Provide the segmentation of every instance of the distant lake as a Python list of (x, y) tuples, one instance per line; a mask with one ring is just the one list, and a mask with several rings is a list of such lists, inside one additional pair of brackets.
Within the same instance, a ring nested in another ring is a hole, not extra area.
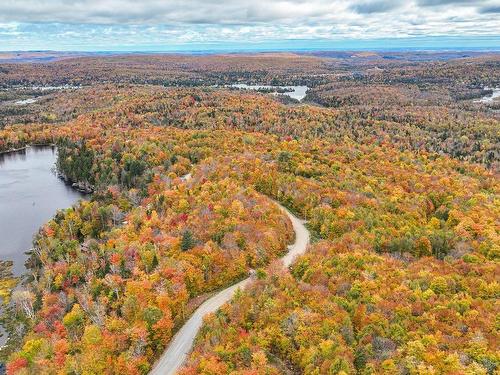
[(486, 87), (483, 89), (488, 90), (492, 90), (492, 94), (487, 95), (478, 100), (476, 100), (476, 102), (487, 103), (492, 103), (496, 98), (500, 97), (500, 88), (490, 88)]
[(13, 89), (17, 90), (19, 89), (23, 90), (44, 91), (52, 91), (71, 90), (80, 89), (81, 87), (82, 86), (66, 85), (60, 85), (58, 86), (14, 86), (6, 88), (3, 88), (2, 91), (12, 91)]
[(25, 150), (0, 155), (0, 258), (14, 261), (13, 271), (17, 276), (25, 271), (24, 263), (27, 258), (25, 252), (32, 248), (33, 237), (38, 231), (41, 226), (52, 218), (58, 209), (70, 207), (85, 195), (73, 189), (56, 176), (54, 169), (57, 156), (57, 151), (55, 147), (30, 147)]
[(20, 100), (15, 102), (16, 105), (24, 105), (31, 104), (37, 102), (37, 99), (32, 98), (28, 98), (30, 99)]
[[(308, 88), (307, 86), (276, 86), (258, 85), (236, 84), (229, 86), (240, 89), (253, 90), (277, 90), (270, 93), (275, 94), (279, 94), (288, 96), (299, 101), (303, 99), (306, 95)], [(276, 91), (281, 89), (290, 90), (282, 93)]]

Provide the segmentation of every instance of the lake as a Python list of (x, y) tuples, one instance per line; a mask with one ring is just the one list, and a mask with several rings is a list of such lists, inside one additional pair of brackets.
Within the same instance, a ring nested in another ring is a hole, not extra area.
[[(278, 86), (256, 85), (238, 84), (234, 84), (229, 87), (247, 90), (278, 90), (282, 89), (291, 90), (286, 92), (280, 93), (281, 95), (285, 95), (297, 100), (301, 101), (306, 95), (308, 88), (307, 86)], [(275, 96), (278, 92), (272, 92)]]
[(495, 101), (495, 99), (500, 97), (500, 88), (491, 88), (485, 87), (484, 90), (492, 90), (492, 93), (483, 97), (480, 99), (475, 101), (475, 102), (482, 103), (491, 103)]
[(14, 261), (13, 271), (17, 276), (25, 271), (24, 263), (27, 258), (25, 252), (31, 248), (33, 237), (41, 226), (53, 217), (58, 209), (67, 208), (85, 196), (83, 194), (73, 189), (56, 176), (54, 169), (57, 156), (57, 151), (55, 147), (30, 147), (24, 150), (0, 155), (0, 258)]
[(36, 100), (38, 99), (30, 98), (29, 99), (21, 100), (16, 101), (15, 104), (18, 105), (23, 105), (32, 104), (38, 101)]

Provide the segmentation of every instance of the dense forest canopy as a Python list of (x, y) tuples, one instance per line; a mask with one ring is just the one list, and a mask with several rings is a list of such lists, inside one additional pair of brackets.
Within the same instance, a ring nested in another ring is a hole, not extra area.
[[(450, 59), (437, 54), (435, 59), (419, 60), (420, 54), (410, 52), (397, 55), (380, 53), (366, 54), (354, 52), (350, 54), (315, 55), (284, 53), (274, 53), (251, 55), (144, 55), (66, 58), (49, 64), (3, 64), (0, 75), (0, 127), (18, 123), (60, 123), (76, 117), (80, 114), (108, 107), (124, 98), (146, 92), (162, 93), (164, 87), (193, 87), (206, 89), (238, 83), (273, 85), (306, 85), (309, 89), (303, 102), (311, 105), (292, 107), (298, 102), (284, 95), (278, 96), (285, 105), (280, 105), (269, 97), (259, 99), (255, 104), (243, 104), (237, 108), (223, 95), (211, 99), (211, 94), (199, 94), (201, 103), (185, 110), (196, 116), (200, 110), (242, 112), (250, 110), (237, 126), (255, 126), (254, 121), (267, 122), (267, 116), (275, 116), (281, 127), (280, 132), (285, 132), (290, 120), (303, 121), (307, 127), (314, 126), (307, 134), (339, 140), (346, 136), (357, 142), (372, 142), (387, 137), (390, 142), (404, 148), (447, 154), (455, 158), (481, 164), (498, 169), (500, 143), (498, 101), (479, 101), (492, 93), (492, 89), (500, 87), (500, 60), (497, 54), (463, 54), (462, 59), (450, 53)], [(20, 100), (33, 99), (37, 101), (26, 106), (17, 104)], [(173, 117), (182, 122), (182, 113), (177, 113)], [(168, 108), (156, 108), (155, 112), (168, 111)], [(130, 107), (134, 111), (146, 109)]]
[[(11, 337), (1, 352), (9, 374), (146, 374), (190, 314), (216, 290), (237, 282), (256, 269), (256, 280), (230, 303), (208, 318), (182, 374), (359, 374), (392, 373), (415, 374), (494, 374), (499, 369), (498, 342), (500, 233), (499, 120), (493, 104), (474, 103), (485, 87), (499, 84), (498, 56), (485, 56), (447, 61), (424, 62), (373, 57), (369, 59), (272, 54), (252, 56), (154, 56), (65, 59), (52, 64), (3, 64), (0, 79), (3, 87), (24, 86), (0, 93), (3, 127), (0, 131), (0, 152), (37, 144), (58, 145), (57, 171), (66, 180), (93, 191), (91, 198), (56, 214), (36, 235), (25, 282), (12, 292), (12, 277), (5, 271), (3, 324)], [(292, 225), (273, 199), (306, 220), (315, 243), (286, 271), (275, 263), (293, 239)], [(310, 88), (302, 104), (277, 96), (208, 86), (240, 81), (265, 84), (307, 84)], [(35, 95), (39, 101), (26, 107), (14, 106), (11, 101)], [(44, 91), (32, 85), (67, 84), (73, 87)]]

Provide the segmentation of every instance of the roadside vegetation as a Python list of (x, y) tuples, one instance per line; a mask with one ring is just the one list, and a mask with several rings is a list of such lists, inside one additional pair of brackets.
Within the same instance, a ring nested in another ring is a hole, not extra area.
[[(11, 337), (0, 353), (7, 364), (7, 374), (146, 374), (192, 311), (215, 291), (241, 280), (254, 268), (257, 280), (217, 313), (209, 316), (182, 374), (362, 374), (389, 373), (418, 374), (493, 374), (499, 369), (498, 340), (500, 239), (499, 235), (498, 120), (495, 113), (471, 102), (459, 107), (445, 101), (437, 110), (419, 100), (414, 113), (405, 110), (414, 104), (405, 101), (417, 88), (387, 88), (383, 77), (373, 76), (353, 83), (381, 89), (382, 95), (370, 102), (362, 89), (337, 105), (338, 90), (348, 89), (321, 76), (308, 94), (308, 99), (325, 105), (286, 105), (269, 95), (212, 88), (167, 88), (121, 84), (74, 90), (64, 111), (62, 94), (48, 100), (59, 113), (51, 122), (36, 121), (38, 114), (21, 124), (8, 123), (0, 131), (0, 152), (35, 144), (57, 144), (59, 152), (57, 168), (61, 177), (94, 193), (89, 199), (58, 213), (38, 231), (28, 265), (27, 275), (17, 289), (5, 288), (3, 324)], [(292, 225), (271, 198), (306, 220), (316, 243), (286, 271), (273, 263), (293, 240)], [(320, 58), (285, 60), (290, 84), (305, 79), (306, 61), (318, 75), (334, 69)], [(429, 77), (464, 75), (465, 84), (475, 85), (467, 70), (444, 63), (429, 67)], [(266, 80), (284, 73), (270, 68), (276, 57), (241, 63), (238, 77), (251, 67), (260, 67)], [(219, 79), (229, 76), (236, 62), (217, 70), (212, 59), (201, 59)], [(418, 82), (425, 81), (425, 71), (407, 67)], [(122, 74), (130, 80), (130, 71), (117, 60), (111, 60)], [(30, 67), (24, 65), (18, 72), (8, 67), (6, 82)], [(35, 73), (51, 80), (50, 64)], [(479, 59), (474, 64), (481, 73), (492, 67)], [(77, 69), (101, 69), (91, 64)], [(392, 62), (385, 69), (396, 69)], [(383, 103), (391, 98), (393, 106)]]

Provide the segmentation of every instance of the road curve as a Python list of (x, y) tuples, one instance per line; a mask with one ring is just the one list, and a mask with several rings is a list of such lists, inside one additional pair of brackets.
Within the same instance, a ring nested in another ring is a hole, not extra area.
[[(196, 336), (203, 323), (203, 317), (209, 313), (215, 312), (225, 303), (231, 300), (236, 290), (244, 287), (251, 281), (252, 276), (232, 286), (228, 287), (206, 301), (199, 307), (174, 337), (167, 348), (159, 359), (150, 373), (150, 375), (174, 375), (181, 368), (192, 348)], [(310, 233), (304, 225), (305, 222), (295, 216), (282, 206), (278, 204), (282, 211), (285, 212), (291, 221), (295, 232), (295, 244), (289, 245), (287, 254), (282, 259), (283, 265), (288, 268), (297, 256), (305, 252), (310, 241)]]

